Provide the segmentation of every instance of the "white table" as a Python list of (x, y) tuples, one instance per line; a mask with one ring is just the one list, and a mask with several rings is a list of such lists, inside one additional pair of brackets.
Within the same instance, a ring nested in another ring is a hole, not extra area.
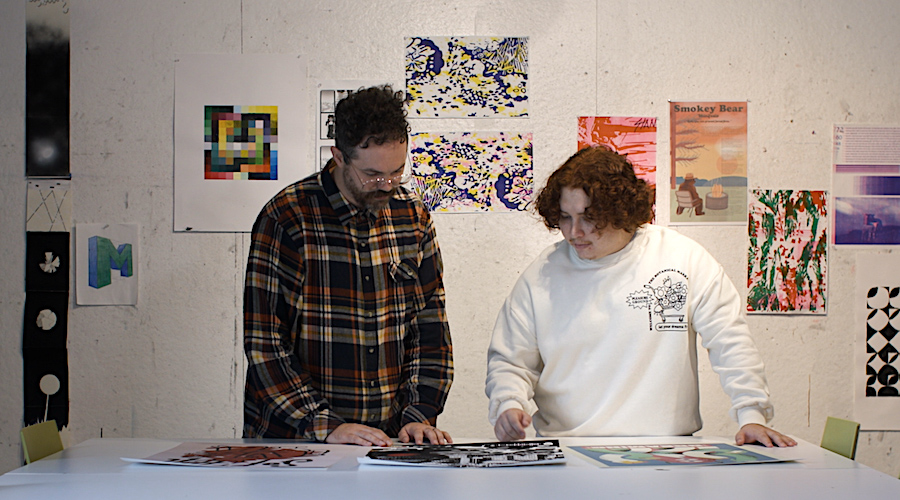
[[(358, 466), (355, 459), (369, 450), (362, 447), (339, 447), (343, 458), (328, 470), (259, 470), (211, 469), (126, 463), (120, 457), (145, 457), (191, 440), (166, 440), (105, 438), (85, 441), (64, 451), (0, 476), (0, 499), (93, 499), (256, 498), (268, 500), (309, 498), (318, 499), (364, 498), (369, 499), (561, 499), (625, 498), (756, 499), (900, 499), (900, 480), (800, 440), (796, 448), (768, 449), (768, 454), (797, 460), (784, 463), (714, 466), (679, 466), (651, 468), (599, 468), (578, 453), (564, 448), (568, 464), (484, 469), (441, 469), (387, 466)], [(561, 445), (634, 444), (670, 444), (731, 441), (725, 438), (679, 437), (629, 438), (561, 438)], [(201, 440), (218, 443), (240, 443), (244, 440)]]

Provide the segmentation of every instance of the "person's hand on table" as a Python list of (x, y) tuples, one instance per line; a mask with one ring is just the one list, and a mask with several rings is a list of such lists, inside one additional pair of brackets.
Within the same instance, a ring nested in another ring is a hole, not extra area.
[(495, 435), (499, 441), (511, 441), (523, 439), (526, 437), (525, 429), (532, 423), (532, 417), (522, 410), (514, 407), (503, 412), (497, 420), (494, 427)]
[(453, 442), (450, 434), (426, 423), (412, 422), (405, 425), (400, 431), (398, 435), (399, 440), (404, 443), (408, 443), (413, 441), (417, 444), (423, 444), (426, 438), (432, 444), (447, 444)]
[(759, 424), (745, 424), (738, 432), (735, 437), (735, 441), (737, 445), (757, 443), (769, 447), (777, 446), (780, 447), (789, 447), (796, 446), (797, 442), (793, 439), (774, 430)]
[(326, 437), (325, 442), (332, 444), (354, 444), (364, 446), (392, 446), (392, 441), (382, 430), (361, 424), (349, 423), (344, 423), (339, 426)]

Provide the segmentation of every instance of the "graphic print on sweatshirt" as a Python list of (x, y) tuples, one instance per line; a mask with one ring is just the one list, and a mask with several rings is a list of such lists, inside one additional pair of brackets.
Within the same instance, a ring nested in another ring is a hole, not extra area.
[(627, 304), (634, 309), (648, 309), (649, 329), (662, 332), (669, 331), (687, 331), (688, 327), (687, 311), (685, 307), (688, 293), (688, 278), (683, 272), (673, 269), (664, 269), (655, 274), (648, 284), (643, 285), (643, 289), (632, 292), (627, 298)]

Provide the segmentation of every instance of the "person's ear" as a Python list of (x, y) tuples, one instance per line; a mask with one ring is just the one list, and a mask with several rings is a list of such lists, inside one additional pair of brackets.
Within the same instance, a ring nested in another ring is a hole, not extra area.
[(345, 163), (342, 152), (335, 146), (331, 146), (330, 149), (333, 157), (337, 166), (342, 167)]

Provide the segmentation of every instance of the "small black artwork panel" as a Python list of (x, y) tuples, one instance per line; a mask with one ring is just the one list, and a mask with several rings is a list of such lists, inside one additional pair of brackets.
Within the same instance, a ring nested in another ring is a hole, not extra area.
[[(52, 349), (31, 348), (23, 350), (24, 372), (24, 404), (26, 411), (26, 425), (30, 425), (33, 421), (28, 421), (29, 408), (42, 408), (40, 422), (43, 418), (43, 412), (53, 408), (68, 408), (69, 399), (68, 394), (68, 357), (66, 349)], [(57, 418), (57, 424), (61, 426), (67, 424), (68, 418), (68, 410), (62, 418)]]
[(33, 291), (26, 294), (24, 317), (24, 332), (23, 345), (24, 349), (33, 348), (49, 348), (66, 349), (68, 296), (68, 292), (43, 292)]
[(26, 291), (56, 291), (67, 292), (69, 288), (70, 250), (70, 232), (27, 232), (26, 243), (26, 270), (25, 274), (26, 286)]

